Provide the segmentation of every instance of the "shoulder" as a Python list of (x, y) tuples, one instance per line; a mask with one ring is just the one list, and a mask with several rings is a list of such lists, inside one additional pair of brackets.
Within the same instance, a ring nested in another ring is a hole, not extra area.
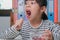
[(53, 22), (49, 20), (43, 20), (43, 24), (44, 23), (47, 25), (55, 26), (59, 26), (60, 25), (56, 24)]
[(54, 22), (47, 20), (43, 20), (44, 25), (47, 25), (51, 30), (54, 29), (58, 29), (59, 28), (60, 30), (60, 25), (54, 23)]
[(51, 26), (56, 24), (53, 24), (55, 23), (49, 20), (43, 20), (43, 23), (46, 25), (50, 25), (48, 26), (52, 25)]

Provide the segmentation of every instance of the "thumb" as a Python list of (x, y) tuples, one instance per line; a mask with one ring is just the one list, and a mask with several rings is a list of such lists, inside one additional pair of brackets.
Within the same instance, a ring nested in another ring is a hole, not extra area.
[(18, 21), (17, 19), (14, 25), (16, 27), (17, 26), (21, 26), (23, 22), (23, 18), (20, 18)]
[(16, 22), (18, 22), (16, 27), (14, 27), (18, 30), (20, 30), (22, 27), (23, 22), (23, 18), (20, 19)]
[(18, 25), (21, 26), (22, 26), (23, 22), (23, 18), (22, 18), (20, 19), (19, 20), (19, 21)]

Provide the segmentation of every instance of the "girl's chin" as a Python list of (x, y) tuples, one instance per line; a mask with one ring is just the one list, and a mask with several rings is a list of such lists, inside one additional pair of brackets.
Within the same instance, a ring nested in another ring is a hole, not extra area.
[(27, 15), (25, 16), (29, 19), (32, 17)]
[(29, 21), (33, 21), (35, 19), (29, 18), (28, 19)]
[(27, 16), (27, 19), (30, 21), (34, 20), (34, 18), (30, 16)]

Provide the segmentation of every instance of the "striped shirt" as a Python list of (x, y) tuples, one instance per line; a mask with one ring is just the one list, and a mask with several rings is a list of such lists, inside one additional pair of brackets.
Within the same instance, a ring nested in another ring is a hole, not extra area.
[[(38, 35), (41, 35), (44, 30), (47, 30), (47, 29), (51, 31), (54, 37), (56, 36), (57, 39), (58, 34), (60, 35), (59, 33), (60, 33), (59, 31), (60, 31), (60, 26), (59, 29), (58, 29), (58, 25), (56, 25), (50, 21), (48, 20), (43, 20), (43, 22), (41, 24), (38, 28), (32, 28), (29, 22), (24, 22), (23, 27), (22, 27), (22, 30), (21, 30), (22, 32), (21, 33), (22, 33), (22, 38), (23, 38), (23, 40), (31, 40), (32, 35), (30, 34), (37, 35), (38, 34)], [(34, 32), (36, 33), (34, 34)], [(39, 31), (39, 34), (38, 34)], [(59, 30), (59, 31), (58, 30)], [(56, 35), (57, 35), (57, 36)]]
[(18, 31), (13, 27), (12, 27), (7, 30), (7, 34), (6, 32), (4, 36), (5, 37), (1, 36), (3, 38), (9, 39), (7, 38), (13, 39), (17, 37), (19, 35), (23, 36), (22, 37), (22, 40), (33, 40), (35, 36), (36, 37), (39, 37), (43, 34), (44, 30), (50, 30), (52, 32), (54, 39), (55, 40), (60, 40), (60, 26), (56, 24), (55, 24), (52, 22), (48, 20), (43, 20), (42, 23), (37, 27), (39, 28), (33, 28), (29, 22), (30, 21), (24, 22), (23, 21), (22, 28), (20, 31)]

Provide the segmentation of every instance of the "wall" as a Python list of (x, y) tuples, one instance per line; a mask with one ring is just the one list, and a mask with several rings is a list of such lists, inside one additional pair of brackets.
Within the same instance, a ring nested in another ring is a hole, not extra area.
[(1, 33), (2, 32), (3, 32), (10, 27), (10, 17), (0, 17), (0, 35)]

